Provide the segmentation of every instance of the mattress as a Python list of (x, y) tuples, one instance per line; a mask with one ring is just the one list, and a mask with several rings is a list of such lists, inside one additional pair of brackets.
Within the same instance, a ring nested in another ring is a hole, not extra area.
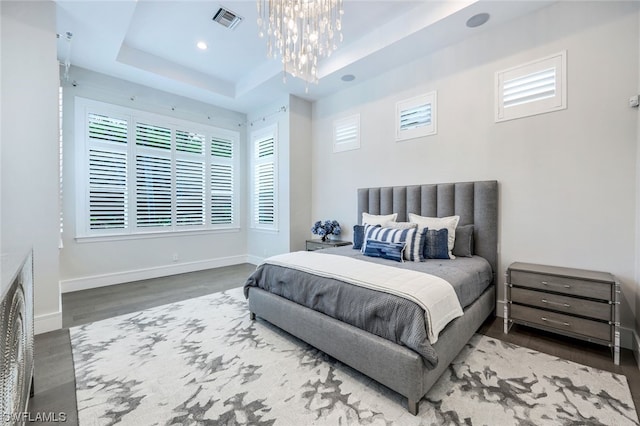
[(493, 281), (493, 271), (488, 261), (480, 256), (464, 257), (459, 256), (454, 259), (431, 259), (421, 262), (414, 262), (406, 261), (402, 263), (391, 260), (366, 256), (351, 246), (322, 249), (322, 253), (342, 255), (373, 263), (378, 263), (431, 274), (444, 279), (452, 285), (463, 309), (477, 299)]
[[(312, 309), (406, 347), (419, 354), (428, 368), (434, 368), (438, 361), (438, 356), (428, 340), (426, 329), (424, 310), (415, 303), (401, 297), (346, 283), (336, 279), (321, 277), (297, 270), (276, 265), (263, 264), (249, 277), (245, 285), (245, 296), (250, 297), (250, 287), (257, 287)], [(368, 262), (377, 263), (424, 272), (443, 278), (451, 284), (463, 308), (473, 302), (492, 282), (493, 274), (489, 263), (481, 257), (463, 258), (400, 263), (383, 259), (364, 256), (358, 251), (347, 246), (322, 250), (322, 253), (343, 255)]]

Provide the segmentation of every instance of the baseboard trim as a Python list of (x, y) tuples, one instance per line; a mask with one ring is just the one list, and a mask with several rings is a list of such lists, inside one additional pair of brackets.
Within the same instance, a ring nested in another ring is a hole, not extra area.
[(61, 292), (66, 293), (118, 284), (179, 274), (245, 263), (252, 263), (246, 255), (233, 256), (192, 262), (180, 263), (155, 267), (84, 277), (60, 281)]
[(250, 263), (257, 266), (263, 262), (264, 259), (265, 258), (252, 255), (248, 255), (247, 258), (247, 263)]
[(52, 313), (35, 316), (34, 321), (34, 333), (36, 335), (52, 331), (62, 329), (62, 311)]

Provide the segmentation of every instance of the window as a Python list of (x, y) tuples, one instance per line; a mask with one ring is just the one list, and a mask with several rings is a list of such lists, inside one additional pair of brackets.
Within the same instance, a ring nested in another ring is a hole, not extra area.
[(496, 102), (495, 121), (498, 122), (565, 109), (566, 109), (566, 50), (554, 55), (496, 73), (495, 79), (496, 91)]
[(236, 182), (239, 136), (238, 132), (216, 128), (84, 99), (76, 98), (76, 121), (79, 135), (84, 135), (82, 142), (86, 154), (79, 159), (78, 170), (82, 173), (78, 212), (78, 236), (122, 235), (155, 232), (172, 232), (232, 228), (237, 228), (237, 197)]
[(432, 135), (437, 133), (436, 121), (437, 103), (437, 93), (435, 91), (396, 103), (396, 141), (411, 139), (426, 136)]
[(253, 192), (252, 203), (253, 212), (252, 227), (260, 229), (277, 229), (277, 166), (276, 162), (277, 156), (277, 126), (274, 125), (256, 132), (252, 134)]
[(358, 149), (360, 148), (360, 115), (358, 114), (345, 118), (344, 119), (336, 120), (333, 125), (333, 152), (339, 152)]

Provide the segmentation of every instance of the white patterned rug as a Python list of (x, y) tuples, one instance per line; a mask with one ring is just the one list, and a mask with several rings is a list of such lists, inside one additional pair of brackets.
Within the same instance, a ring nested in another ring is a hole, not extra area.
[(251, 322), (241, 288), (223, 292), (76, 327), (70, 329), (76, 378), (79, 425), (348, 425), (441, 425), (445, 424), (490, 425), (637, 425), (638, 420), (625, 377), (574, 363), (477, 334), (420, 404), (418, 417), (407, 412), (404, 398), (261, 320)]

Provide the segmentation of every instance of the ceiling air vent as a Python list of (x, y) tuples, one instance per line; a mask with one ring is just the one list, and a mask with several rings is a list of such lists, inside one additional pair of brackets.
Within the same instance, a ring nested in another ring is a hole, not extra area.
[(226, 27), (230, 29), (234, 29), (242, 20), (243, 18), (231, 11), (222, 7), (215, 13), (213, 20)]

